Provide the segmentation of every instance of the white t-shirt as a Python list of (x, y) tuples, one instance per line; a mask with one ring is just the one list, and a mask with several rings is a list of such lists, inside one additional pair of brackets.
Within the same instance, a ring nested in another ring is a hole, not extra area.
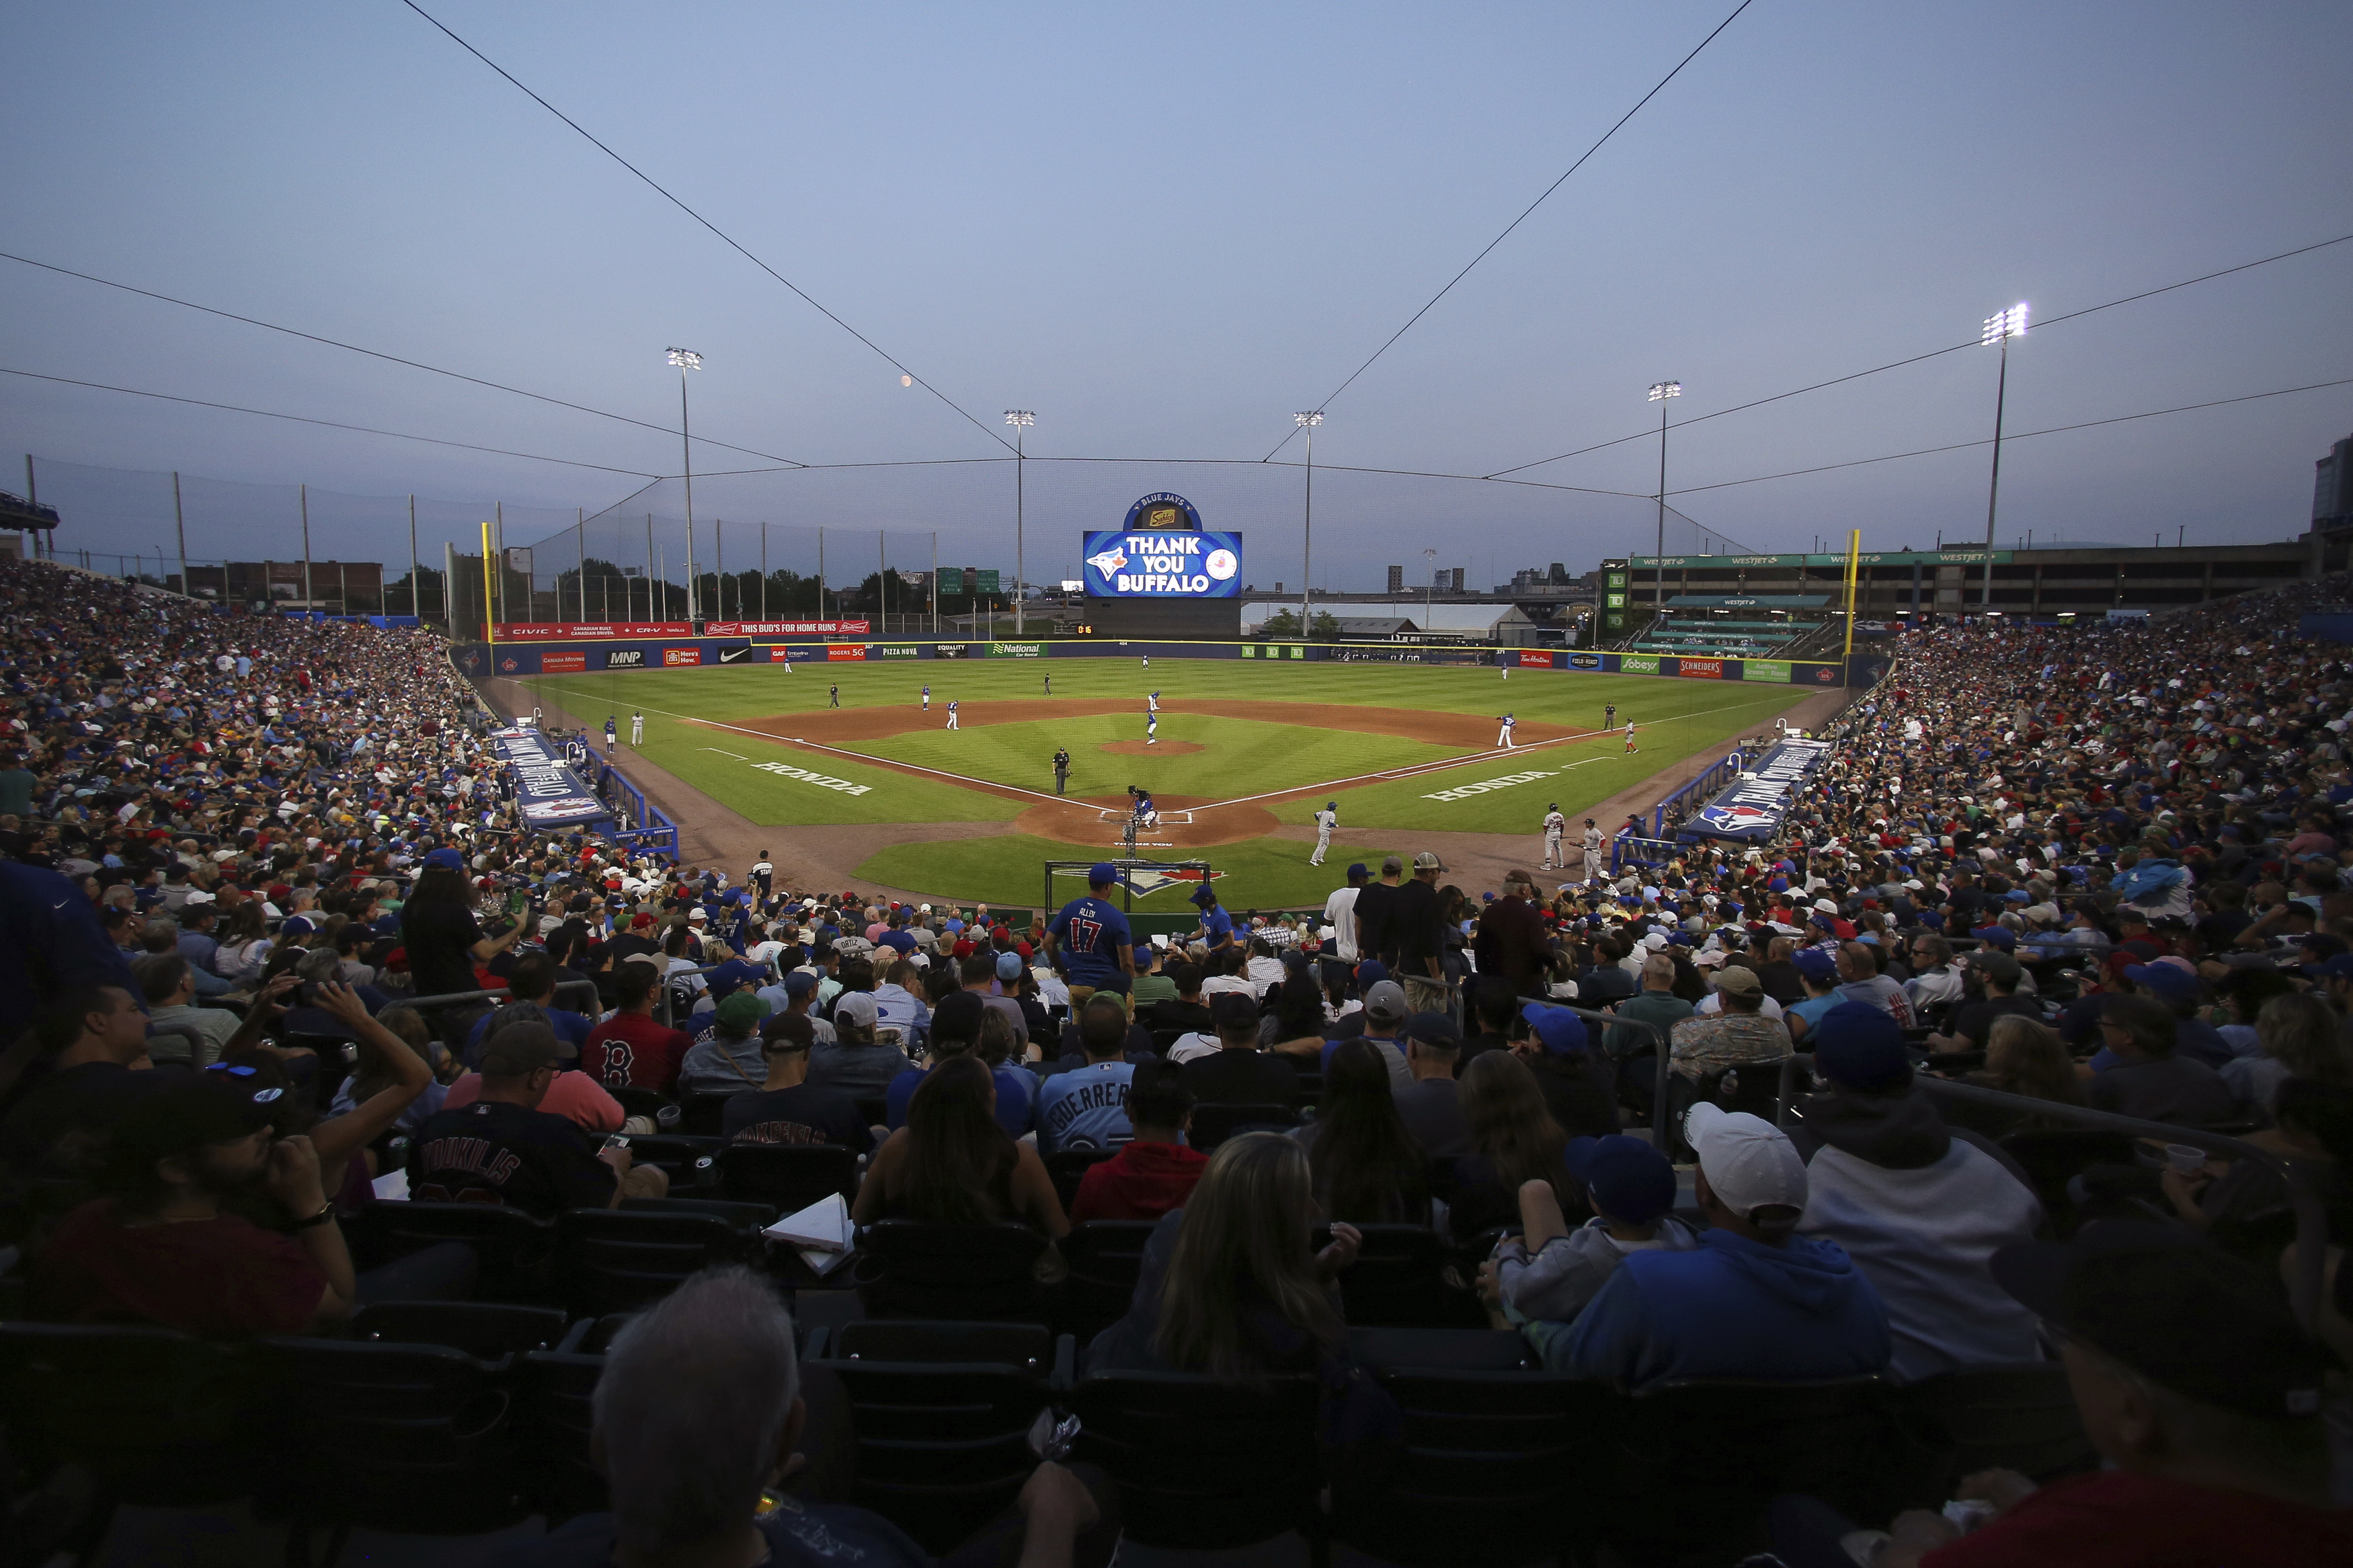
[(1190, 1060), (1213, 1055), (1222, 1047), (1218, 1036), (1198, 1032), (1182, 1036), (1173, 1043), (1166, 1054), (1167, 1060), (1180, 1065)]
[(1360, 957), (1356, 941), (1355, 908), (1360, 888), (1345, 887), (1334, 891), (1329, 897), (1324, 910), (1324, 922), (1336, 932), (1337, 957), (1353, 965)]

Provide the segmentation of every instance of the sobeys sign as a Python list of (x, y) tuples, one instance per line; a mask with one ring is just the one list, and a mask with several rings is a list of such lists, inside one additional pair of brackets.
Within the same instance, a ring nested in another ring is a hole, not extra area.
[(1660, 668), (1659, 656), (1628, 654), (1620, 657), (1620, 668), (1622, 673), (1643, 674), (1658, 674)]
[(1008, 658), (1045, 658), (1045, 644), (1031, 642), (1012, 643), (996, 642), (989, 646), (989, 657)]

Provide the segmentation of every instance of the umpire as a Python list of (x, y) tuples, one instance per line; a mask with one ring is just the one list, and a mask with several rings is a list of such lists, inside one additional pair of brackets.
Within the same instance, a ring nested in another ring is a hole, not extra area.
[(1057, 796), (1064, 795), (1071, 765), (1071, 757), (1066, 748), (1058, 748), (1052, 761), (1056, 787)]

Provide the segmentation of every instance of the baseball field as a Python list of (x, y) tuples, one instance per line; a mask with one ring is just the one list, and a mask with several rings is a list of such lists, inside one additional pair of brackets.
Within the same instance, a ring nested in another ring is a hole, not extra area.
[[(1138, 834), (1140, 855), (1209, 859), (1229, 908), (1319, 905), (1346, 862), (1414, 849), (1430, 834), (1527, 834), (1531, 858), (1547, 805), (1555, 800), (1572, 819), (1676, 760), (1752, 733), (1810, 694), (1787, 686), (1468, 667), (1210, 659), (1091, 658), (765, 665), (537, 677), (523, 684), (596, 730), (609, 713), (619, 724), (622, 770), (634, 752), (752, 822), (781, 827), (973, 823), (977, 836), (885, 847), (855, 868), (860, 879), (963, 900), (1035, 903), (1043, 859), (1092, 859), (1119, 847), (1133, 784), (1150, 791), (1162, 812), (1160, 827)], [(1324, 868), (1310, 867), (1313, 814), (1329, 799), (1340, 819)], [(1065, 794), (1058, 797), (1052, 760), (1059, 748), (1071, 757)], [(1501, 715), (1514, 715), (1514, 749), (1498, 746)], [(1149, 906), (1182, 911), (1182, 893), (1170, 889)], [(628, 745), (634, 713), (644, 717), (643, 744)], [(1628, 754), (1622, 727), (1630, 719), (1639, 752)], [(1160, 705), (1156, 731), (1147, 728), (1151, 693)]]

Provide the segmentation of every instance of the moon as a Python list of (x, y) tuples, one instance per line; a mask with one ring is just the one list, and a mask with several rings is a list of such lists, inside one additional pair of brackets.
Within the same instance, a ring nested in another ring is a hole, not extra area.
[(902, 387), (911, 387), (913, 384), (912, 375), (902, 374), (901, 380)]

